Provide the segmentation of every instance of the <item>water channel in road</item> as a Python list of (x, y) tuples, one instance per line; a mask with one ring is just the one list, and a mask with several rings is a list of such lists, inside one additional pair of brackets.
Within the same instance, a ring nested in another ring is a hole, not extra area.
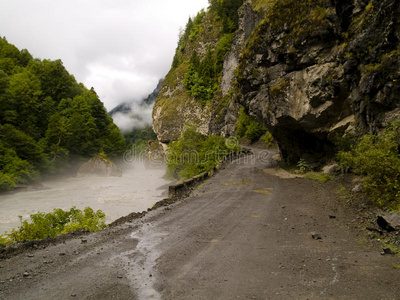
[(146, 163), (136, 163), (134, 166), (130, 165), (124, 165), (122, 177), (93, 177), (83, 178), (71, 177), (50, 179), (42, 182), (43, 189), (30, 189), (26, 191), (13, 192), (0, 195), (0, 234), (10, 230), (20, 225), (20, 221), (18, 216), (22, 216), (23, 220), (29, 219), (30, 214), (38, 212), (50, 212), (55, 208), (60, 208), (68, 211), (72, 206), (82, 210), (86, 207), (90, 207), (96, 210), (101, 210), (107, 215), (107, 224), (115, 220), (132, 212), (141, 212), (152, 206), (158, 201), (166, 197), (167, 187), (170, 182), (164, 178), (166, 168), (162, 165), (147, 167)]

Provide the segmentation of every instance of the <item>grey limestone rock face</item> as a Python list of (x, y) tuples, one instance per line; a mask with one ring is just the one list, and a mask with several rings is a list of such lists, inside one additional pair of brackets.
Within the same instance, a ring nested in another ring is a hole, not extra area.
[[(295, 164), (302, 158), (312, 163), (326, 164), (336, 154), (336, 140), (347, 133), (379, 132), (389, 123), (400, 119), (400, 21), (400, 2), (393, 0), (376, 0), (326, 1), (318, 2), (319, 7), (307, 6), (300, 1), (284, 0), (283, 10), (295, 7), (299, 11), (280, 11), (277, 16), (267, 11), (256, 13), (252, 1), (245, 1), (239, 12), (239, 28), (233, 37), (232, 47), (225, 57), (219, 92), (210, 106), (202, 107), (194, 100), (181, 97), (185, 92), (181, 83), (174, 86), (164, 85), (153, 112), (154, 128), (160, 141), (166, 143), (179, 137), (185, 122), (189, 121), (198, 126), (201, 132), (229, 136), (235, 135), (236, 125), (241, 107), (245, 108), (246, 113), (268, 128), (278, 145), (283, 158), (286, 162)], [(211, 45), (209, 40), (199, 45)], [(302, 25), (296, 26), (299, 19)]]
[[(289, 25), (275, 26), (263, 21), (257, 28), (257, 42), (247, 49), (249, 53), (240, 61), (241, 73), (239, 80), (242, 96), (239, 101), (246, 109), (250, 115), (268, 128), (276, 140), (286, 162), (295, 163), (303, 158), (321, 163), (335, 154), (335, 140), (348, 132), (379, 132), (388, 122), (398, 119), (400, 102), (395, 100), (400, 98), (399, 69), (399, 39), (400, 31), (398, 17), (400, 10), (398, 1), (387, 0), (383, 1), (349, 1), (325, 2), (326, 22), (305, 33), (296, 41), (291, 43), (290, 39), (295, 40), (293, 32), (288, 31)], [(362, 22), (365, 17), (369, 22)]]

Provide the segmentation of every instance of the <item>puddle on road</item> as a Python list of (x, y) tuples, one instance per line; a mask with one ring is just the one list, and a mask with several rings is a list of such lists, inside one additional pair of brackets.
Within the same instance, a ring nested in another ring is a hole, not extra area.
[(130, 238), (138, 240), (138, 243), (135, 249), (122, 253), (113, 258), (122, 261), (123, 269), (125, 270), (127, 278), (133, 291), (137, 295), (139, 299), (149, 299), (158, 300), (162, 298), (160, 294), (155, 289), (156, 278), (155, 269), (157, 259), (160, 257), (160, 253), (157, 248), (158, 245), (167, 233), (160, 233), (153, 230), (154, 225), (149, 224), (145, 224), (137, 231), (131, 234)]

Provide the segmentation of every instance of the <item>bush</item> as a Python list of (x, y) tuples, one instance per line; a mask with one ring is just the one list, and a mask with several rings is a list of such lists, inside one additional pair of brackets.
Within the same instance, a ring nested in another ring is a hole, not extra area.
[(300, 173), (304, 173), (303, 174), (311, 171), (312, 169), (312, 168), (304, 159), (300, 159), (297, 164), (298, 165), (296, 165)]
[(244, 108), (242, 108), (238, 119), (236, 132), (239, 137), (244, 137), (252, 142), (254, 142), (260, 139), (267, 131), (265, 127), (254, 120), (249, 116), (245, 113)]
[(209, 100), (211, 100), (218, 88), (218, 83), (217, 78), (215, 72), (215, 63), (214, 52), (209, 48), (207, 51), (206, 56), (200, 61), (196, 51), (193, 51), (188, 68), (186, 72), (183, 80), (183, 84), (187, 91), (189, 95), (193, 97), (197, 100), (203, 105)]
[(224, 137), (210, 135), (206, 136), (199, 133), (193, 125), (188, 125), (178, 140), (169, 144), (167, 152), (167, 157), (168, 175), (173, 176), (177, 175), (182, 179), (186, 179), (210, 170), (219, 164), (220, 159), (225, 155), (239, 150), (237, 143), (231, 143), (231, 139), (228, 143)]
[(253, 142), (259, 140), (262, 135), (266, 132), (266, 128), (260, 124), (254, 121), (255, 122), (251, 122), (249, 126), (248, 126), (244, 136), (245, 136), (245, 138)]
[(31, 223), (26, 220), (22, 222), (22, 217), (20, 217), (21, 221), (20, 227), (11, 231), (8, 235), (7, 231), (0, 239), (0, 244), (9, 244), (22, 241), (43, 239), (47, 237), (54, 237), (60, 234), (64, 234), (68, 232), (80, 229), (85, 229), (94, 232), (105, 228), (105, 214), (100, 210), (95, 212), (89, 207), (87, 207), (82, 211), (73, 207), (68, 211), (64, 211), (61, 209), (55, 209), (50, 213), (39, 212), (35, 214), (30, 215)]
[(342, 167), (352, 170), (356, 174), (364, 175), (364, 192), (371, 196), (372, 200), (379, 206), (386, 206), (395, 207), (400, 204), (400, 161), (398, 140), (400, 136), (399, 131), (400, 125), (392, 125), (379, 136), (370, 134), (363, 136), (355, 146), (349, 151), (339, 151), (338, 156), (339, 162)]
[(262, 138), (262, 139), (264, 142), (266, 146), (270, 148), (274, 146), (274, 139), (271, 133), (267, 131)]
[(312, 172), (307, 172), (304, 176), (305, 178), (312, 179), (319, 182), (320, 183), (325, 183), (333, 180), (334, 178), (330, 175), (316, 172), (310, 171)]
[(5, 174), (4, 174), (0, 172), (0, 191), (8, 191), (14, 188), (15, 184), (15, 183), (9, 175)]

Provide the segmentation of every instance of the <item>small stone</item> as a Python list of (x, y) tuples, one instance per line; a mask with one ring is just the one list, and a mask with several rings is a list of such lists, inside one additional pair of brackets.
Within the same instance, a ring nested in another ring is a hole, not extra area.
[(311, 233), (312, 238), (316, 240), (321, 240), (322, 238), (321, 234), (315, 233)]
[(63, 252), (62, 252), (58, 254), (60, 255), (58, 256), (65, 256), (67, 254)]
[(71, 297), (76, 297), (78, 295), (74, 294), (71, 294)]
[(118, 279), (123, 279), (123, 276), (119, 276), (121, 275), (117, 276)]
[(87, 239), (81, 239), (81, 243), (84, 244), (82, 243), (87, 243)]
[(28, 254), (27, 257), (32, 258), (35, 256), (32, 254)]
[(28, 277), (29, 275), (29, 273), (28, 272), (24, 272), (23, 275), (24, 277)]
[(339, 168), (339, 165), (335, 163), (335, 164), (328, 165), (324, 167), (323, 168), (322, 170), (324, 174), (331, 175), (333, 175), (338, 172)]
[(384, 248), (383, 250), (383, 254), (395, 255), (395, 251), (394, 253), (390, 248)]
[(361, 183), (357, 183), (359, 184), (356, 184), (352, 190), (353, 193), (358, 193), (362, 192), (363, 188), (363, 184)]
[(329, 218), (332, 219), (336, 219), (336, 216), (334, 215), (329, 215)]

